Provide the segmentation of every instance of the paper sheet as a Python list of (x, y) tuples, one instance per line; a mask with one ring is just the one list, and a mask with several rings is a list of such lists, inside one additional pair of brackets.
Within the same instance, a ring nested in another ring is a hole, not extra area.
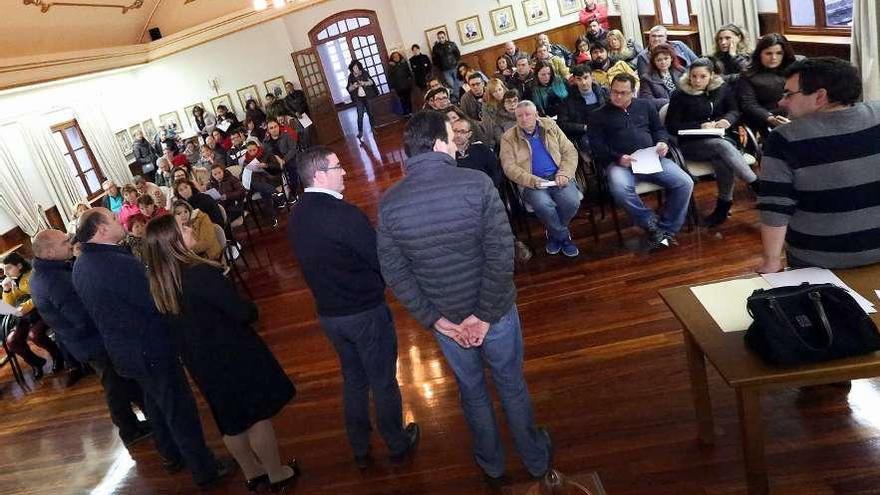
[(241, 181), (242, 185), (246, 190), (250, 190), (251, 186), (253, 172), (250, 168), (246, 168), (242, 170)]
[(249, 162), (246, 166), (246, 168), (252, 171), (257, 171), (262, 169), (260, 166), (260, 161), (256, 158), (255, 158)]
[(725, 133), (725, 129), (719, 128), (701, 128), (697, 129), (687, 129), (679, 130), (677, 134), (680, 135), (686, 135), (709, 136), (717, 136), (722, 137)]
[(12, 306), (1, 300), (0, 301), (0, 315), (5, 315), (16, 314), (18, 313), (18, 309)]
[(221, 196), (221, 195), (217, 189), (213, 188), (212, 188), (205, 191), (204, 192), (215, 200), (220, 200)]
[(230, 128), (231, 124), (231, 122), (227, 121), (223, 121), (215, 126), (224, 132), (225, 132)]
[(848, 286), (830, 270), (819, 268), (802, 268), (804, 269), (789, 270), (781, 272), (769, 274), (763, 274), (762, 277), (773, 287), (796, 286), (804, 283), (817, 284), (830, 283), (848, 291), (867, 314), (875, 313), (876, 309), (871, 302)]
[(638, 150), (631, 154), (634, 160), (632, 164), (632, 172), (638, 174), (651, 174), (663, 171), (659, 160), (659, 156), (656, 151), (655, 147), (651, 147)]
[(298, 119), (303, 128), (307, 128), (313, 124), (313, 122), (307, 114), (303, 113), (302, 115), (303, 116)]
[(759, 276), (747, 279), (739, 279), (692, 287), (691, 290), (723, 332), (745, 331), (753, 321), (746, 308), (747, 299), (756, 289), (770, 289), (771, 285)]
[(555, 181), (549, 181), (543, 180), (545, 181), (540, 181), (537, 186), (538, 189), (547, 189), (545, 188), (553, 187), (557, 185)]

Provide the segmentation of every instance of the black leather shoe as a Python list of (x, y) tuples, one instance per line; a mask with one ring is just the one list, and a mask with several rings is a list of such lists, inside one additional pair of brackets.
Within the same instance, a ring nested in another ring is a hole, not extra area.
[(493, 490), (499, 490), (505, 486), (508, 482), (507, 476), (503, 474), (498, 477), (494, 477), (483, 471), (483, 478), (486, 484)]
[(405, 428), (405, 431), (409, 439), (409, 442), (405, 450), (399, 453), (390, 455), (389, 460), (394, 464), (401, 464), (412, 458), (417, 449), (420, 438), (420, 428), (418, 424), (413, 422), (408, 424)]
[(269, 486), (270, 482), (268, 474), (263, 474), (256, 477), (249, 479), (244, 482), (246, 489), (252, 492), (257, 492), (264, 486)]
[(370, 453), (368, 453), (362, 456), (355, 456), (354, 459), (356, 465), (358, 469), (362, 470), (366, 470), (374, 464), (374, 459)]
[(81, 368), (72, 368), (69, 373), (65, 383), (65, 387), (67, 388), (71, 387), (81, 380), (85, 374)]
[(126, 448), (128, 448), (144, 440), (152, 437), (153, 433), (152, 429), (147, 427), (148, 428), (139, 428), (135, 434), (127, 438), (123, 438), (123, 443)]
[(545, 438), (547, 446), (548, 454), (547, 468), (544, 473), (537, 476), (532, 475), (534, 479), (541, 479), (545, 476), (547, 472), (553, 468), (554, 458), (555, 451), (553, 441), (548, 429), (545, 427), (538, 427), (537, 430), (539, 436)]
[(293, 470), (293, 474), (289, 477), (283, 480), (277, 482), (273, 482), (270, 484), (270, 488), (273, 493), (280, 492), (288, 486), (296, 482), (300, 478), (301, 474), (300, 468), (296, 459), (292, 459), (286, 464)]
[(170, 459), (164, 459), (163, 457), (162, 464), (163, 468), (167, 474), (175, 474), (183, 470), (185, 466), (183, 459), (178, 459), (174, 460)]
[(236, 471), (238, 467), (237, 463), (231, 458), (223, 458), (218, 460), (216, 474), (210, 479), (203, 482), (197, 483), (197, 485), (200, 489), (205, 490), (213, 487), (219, 484), (222, 480)]

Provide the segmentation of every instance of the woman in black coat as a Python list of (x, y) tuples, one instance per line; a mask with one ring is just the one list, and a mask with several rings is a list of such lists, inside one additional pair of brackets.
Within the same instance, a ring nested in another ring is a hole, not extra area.
[(649, 68), (645, 75), (641, 78), (638, 96), (641, 99), (646, 99), (654, 102), (655, 108), (659, 110), (662, 106), (668, 103), (672, 94), (676, 89), (684, 71), (672, 46), (665, 43), (656, 46), (651, 50)]
[(407, 60), (398, 52), (396, 51), (391, 53), (389, 60), (389, 69), (388, 80), (390, 85), (395, 91), (401, 103), (403, 115), (407, 116), (412, 113), (411, 93), (414, 81), (413, 75)]
[(734, 24), (726, 24), (717, 30), (715, 37), (715, 51), (710, 58), (716, 63), (716, 72), (720, 74), (726, 82), (730, 83), (737, 80), (741, 72), (747, 68), (751, 59), (748, 52), (747, 46), (747, 41), (744, 31)]
[[(721, 76), (714, 72), (715, 63), (707, 58), (700, 58), (693, 62), (679, 84), (679, 89), (672, 94), (666, 117), (665, 126), (674, 137), (682, 130), (704, 129), (708, 131), (722, 129), (727, 134), (732, 132), (740, 116), (733, 94)], [(677, 136), (679, 146), (686, 159), (709, 161), (714, 168), (718, 190), (717, 208), (704, 220), (709, 227), (717, 226), (726, 220), (731, 207), (734, 187), (734, 177), (738, 177), (753, 188), (757, 185), (757, 176), (746, 163), (742, 154), (737, 148), (733, 141), (720, 135), (703, 136)]]
[(782, 34), (772, 33), (760, 38), (752, 55), (750, 67), (742, 72), (738, 82), (737, 91), (739, 107), (743, 113), (743, 119), (748, 126), (766, 136), (772, 128), (790, 121), (784, 116), (785, 112), (777, 105), (783, 95), (785, 79), (784, 72), (796, 59), (792, 46)]
[(365, 113), (369, 120), (371, 129), (374, 125), (374, 121), (372, 113), (369, 106), (369, 99), (378, 96), (378, 91), (374, 82), (364, 68), (360, 61), (354, 59), (350, 64), (347, 88), (350, 94), (352, 100), (356, 105), (357, 111), (358, 139), (362, 139), (363, 135), (363, 119)]
[(222, 227), (226, 225), (218, 203), (210, 196), (204, 193), (200, 192), (193, 182), (188, 179), (183, 180), (176, 180), (174, 186), (174, 192), (175, 198), (186, 201), (195, 209), (199, 209), (211, 219), (211, 222)]
[(299, 469), (295, 459), (282, 465), (271, 421), (295, 396), (294, 386), (269, 349), (252, 327), (258, 318), (257, 306), (252, 302), (241, 298), (223, 274), (221, 265), (199, 257), (190, 250), (195, 243), (190, 229), (179, 227), (173, 216), (165, 215), (150, 222), (147, 227), (144, 250), (145, 260), (149, 266), (150, 290), (158, 310), (166, 316), (184, 364), (208, 403), (226, 446), (244, 471), (247, 489), (255, 491), (267, 483), (275, 492), (298, 479)]

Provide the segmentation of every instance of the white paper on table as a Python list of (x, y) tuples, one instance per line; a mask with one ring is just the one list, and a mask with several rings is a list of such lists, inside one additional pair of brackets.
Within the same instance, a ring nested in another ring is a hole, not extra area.
[(18, 309), (1, 300), (0, 301), (0, 315), (5, 315), (16, 314), (18, 313)]
[(246, 190), (250, 190), (252, 179), (253, 172), (250, 168), (246, 168), (242, 170), (241, 181), (242, 185)]
[(696, 129), (685, 129), (679, 130), (677, 134), (680, 135), (685, 136), (689, 135), (694, 136), (716, 136), (723, 137), (726, 130), (721, 128), (700, 128)]
[(226, 132), (229, 128), (231, 126), (231, 122), (224, 120), (224, 121), (216, 125), (216, 127), (220, 129), (224, 132)]
[(656, 151), (656, 147), (651, 147), (638, 150), (631, 154), (634, 161), (631, 166), (633, 173), (640, 174), (650, 174), (662, 172), (662, 168), (660, 163), (659, 156)]
[(691, 287), (691, 291), (721, 329), (724, 332), (744, 331), (750, 326), (753, 320), (747, 310), (747, 299), (756, 289), (770, 289), (770, 284), (760, 277), (755, 277), (746, 279), (738, 279), (699, 286)]
[(260, 161), (256, 158), (253, 159), (253, 160), (246, 165), (246, 168), (252, 171), (257, 171), (261, 170), (261, 165)]
[(303, 128), (307, 128), (313, 124), (313, 122), (307, 114), (303, 113), (302, 115), (303, 116), (298, 119)]
[(215, 200), (219, 200), (221, 199), (221, 195), (217, 189), (213, 188), (209, 189), (208, 189), (204, 192)]
[(874, 305), (847, 285), (836, 275), (831, 270), (811, 267), (807, 268), (785, 271), (776, 273), (764, 274), (762, 276), (772, 287), (797, 286), (803, 283), (816, 284), (820, 284), (829, 283), (844, 289), (852, 296), (863, 310), (868, 314), (877, 312)]

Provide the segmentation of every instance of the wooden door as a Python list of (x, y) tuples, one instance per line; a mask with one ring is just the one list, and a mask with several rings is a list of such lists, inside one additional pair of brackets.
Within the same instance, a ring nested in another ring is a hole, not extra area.
[(343, 132), (338, 117), (317, 51), (313, 48), (308, 48), (291, 54), (302, 88), (306, 95), (311, 113), (310, 117), (314, 121), (312, 139), (312, 144), (327, 144), (343, 139)]

